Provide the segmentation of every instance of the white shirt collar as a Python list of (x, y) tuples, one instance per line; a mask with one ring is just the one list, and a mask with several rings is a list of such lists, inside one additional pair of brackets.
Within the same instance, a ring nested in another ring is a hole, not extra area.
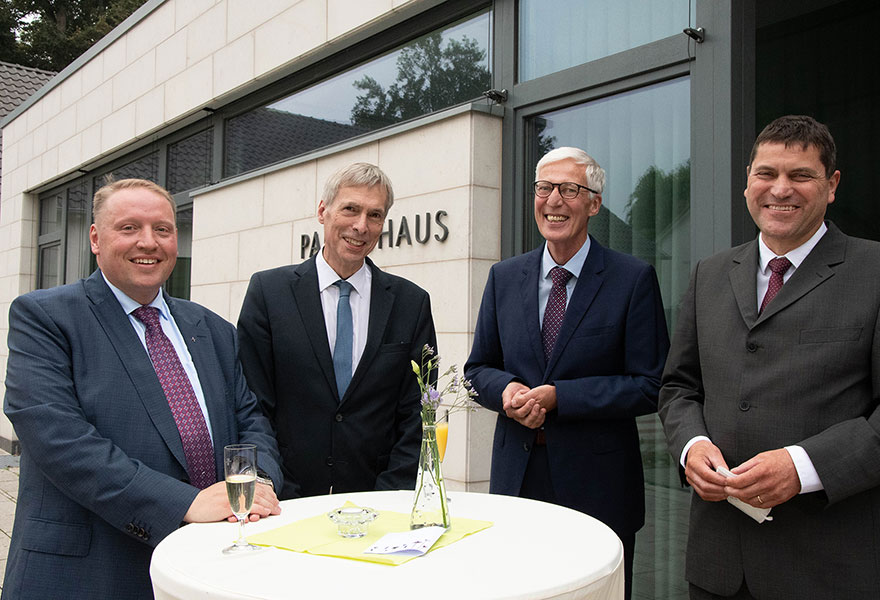
[[(318, 276), (319, 293), (323, 292), (341, 278), (327, 262), (323, 256), (323, 251), (319, 251), (316, 258), (316, 265)], [(360, 269), (351, 276), (346, 279), (360, 296), (363, 296), (366, 288), (369, 284), (369, 269), (365, 260)]]
[[(142, 306), (139, 302), (135, 301), (109, 281), (102, 271), (102, 276), (110, 289), (122, 307), (126, 314), (130, 315), (134, 310)], [(163, 295), (160, 290), (154, 299), (147, 306), (151, 306), (157, 308), (162, 316), (168, 319), (170, 312)]]
[(558, 265), (552, 257), (545, 241), (542, 257), (541, 278), (547, 278), (551, 269), (557, 266), (562, 266), (571, 273), (575, 278), (579, 277), (589, 251), (591, 244), (591, 239), (588, 234), (586, 241), (572, 258), (568, 262), (563, 265)]
[[(808, 241), (784, 255), (791, 263), (797, 269), (810, 252), (811, 252), (828, 229), (823, 221), (819, 228)], [(767, 247), (763, 240), (763, 234), (759, 234), (759, 267), (762, 273), (766, 274), (768, 269), (769, 261), (777, 256), (774, 252)]]

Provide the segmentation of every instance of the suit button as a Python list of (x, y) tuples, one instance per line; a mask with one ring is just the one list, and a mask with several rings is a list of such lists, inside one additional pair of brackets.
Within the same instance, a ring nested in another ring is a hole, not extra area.
[(331, 455), (331, 457), (327, 457), (325, 462), (327, 466), (332, 467), (334, 464), (334, 459)]
[(335, 417), (335, 421), (338, 422), (342, 422), (344, 418), (342, 414), (336, 414)]
[(741, 400), (739, 407), (741, 411), (748, 411), (750, 408), (750, 403), (747, 401), (743, 400), (742, 402)]
[(757, 348), (757, 344), (753, 342), (748, 342), (747, 345), (747, 351), (751, 353), (752, 353), (756, 352)]
[(529, 452), (530, 450), (530, 445), (528, 442), (524, 442), (523, 444), (523, 448), (525, 452)]
[(134, 527), (132, 523), (128, 523), (125, 528), (127, 532), (132, 533), (134, 529)]

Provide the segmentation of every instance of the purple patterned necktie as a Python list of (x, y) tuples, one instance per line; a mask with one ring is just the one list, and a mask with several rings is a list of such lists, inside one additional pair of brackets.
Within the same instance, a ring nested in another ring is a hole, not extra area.
[(785, 272), (788, 270), (792, 263), (786, 257), (772, 258), (768, 265), (772, 273), (770, 277), (768, 288), (759, 310), (759, 314), (763, 311), (767, 304), (774, 298), (781, 288), (784, 282), (783, 277)]
[(558, 336), (559, 330), (565, 314), (567, 295), (566, 284), (573, 274), (561, 267), (553, 267), (550, 272), (552, 280), (552, 286), (545, 310), (542, 328), (542, 335), (545, 360), (549, 359)]
[(131, 313), (146, 326), (146, 345), (156, 373), (164, 392), (180, 434), (186, 460), (190, 483), (198, 488), (203, 489), (216, 482), (216, 474), (213, 447), (204, 416), (189, 379), (171, 342), (162, 330), (159, 320), (159, 310), (155, 307), (141, 306)]

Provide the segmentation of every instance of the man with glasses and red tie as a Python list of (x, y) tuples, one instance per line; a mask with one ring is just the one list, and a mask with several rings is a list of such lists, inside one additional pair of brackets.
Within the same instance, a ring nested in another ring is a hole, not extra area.
[(592, 515), (610, 526), (623, 541), (627, 598), (631, 595), (632, 565), (636, 531), (645, 523), (644, 482), (635, 417), (655, 412), (660, 379), (669, 344), (660, 291), (653, 267), (631, 256), (605, 248), (588, 234), (588, 221), (600, 211), (606, 174), (594, 159), (578, 148), (562, 147), (549, 152), (537, 163), (534, 187), (535, 220), (546, 243), (531, 252), (502, 261), (491, 268), (478, 317), (473, 348), (465, 368), (466, 377), (473, 382), (480, 404), (498, 413), (492, 459), (490, 491), (555, 503)]
[[(834, 201), (841, 174), (836, 168), (836, 147), (828, 128), (811, 117), (790, 115), (773, 120), (756, 138), (747, 169), (746, 205), (760, 232), (756, 239), (701, 261), (695, 269), (681, 308), (660, 395), (659, 411), (674, 459), (680, 460), (685, 480), (693, 487), (686, 566), (691, 599), (880, 599), (880, 244), (847, 236), (825, 217), (827, 206)], [(732, 496), (764, 514), (769, 508), (772, 521), (759, 522), (724, 500)]]
[(153, 598), (149, 567), (153, 548), (184, 522), (211, 522), (233, 517), (222, 476), (225, 444), (255, 443), (263, 477), (259, 478), (251, 520), (281, 512), (273, 488), (283, 483), (276, 443), (238, 364), (234, 326), (197, 304), (168, 296), (160, 289), (172, 272), (177, 256), (176, 210), (172, 195), (153, 182), (129, 178), (102, 187), (94, 196), (90, 244), (100, 269), (76, 283), (29, 293), (17, 298), (10, 308), (5, 410), (22, 444), (18, 502), (2, 594), (3, 599), (98, 598), (128, 599)]

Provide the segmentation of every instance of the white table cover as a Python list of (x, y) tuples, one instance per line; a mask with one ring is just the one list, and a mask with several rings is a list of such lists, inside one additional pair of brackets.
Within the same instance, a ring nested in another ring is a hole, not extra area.
[[(301, 553), (272, 548), (243, 556), (224, 556), (220, 550), (232, 542), (239, 527), (234, 523), (189, 524), (166, 538), (154, 550), (150, 570), (155, 596), (158, 600), (203, 598), (231, 599), (344, 598), (353, 600), (370, 599), (445, 600), (482, 599), (561, 599), (622, 600), (624, 589), (622, 544), (606, 525), (580, 512), (550, 504), (512, 497), (477, 493), (450, 492), (452, 519), (457, 515), (494, 522), (494, 526), (397, 567)], [(327, 512), (349, 500), (361, 506), (407, 513), (411, 507), (413, 491), (345, 493), (283, 501), (281, 515), (246, 525), (246, 533), (256, 533)]]

